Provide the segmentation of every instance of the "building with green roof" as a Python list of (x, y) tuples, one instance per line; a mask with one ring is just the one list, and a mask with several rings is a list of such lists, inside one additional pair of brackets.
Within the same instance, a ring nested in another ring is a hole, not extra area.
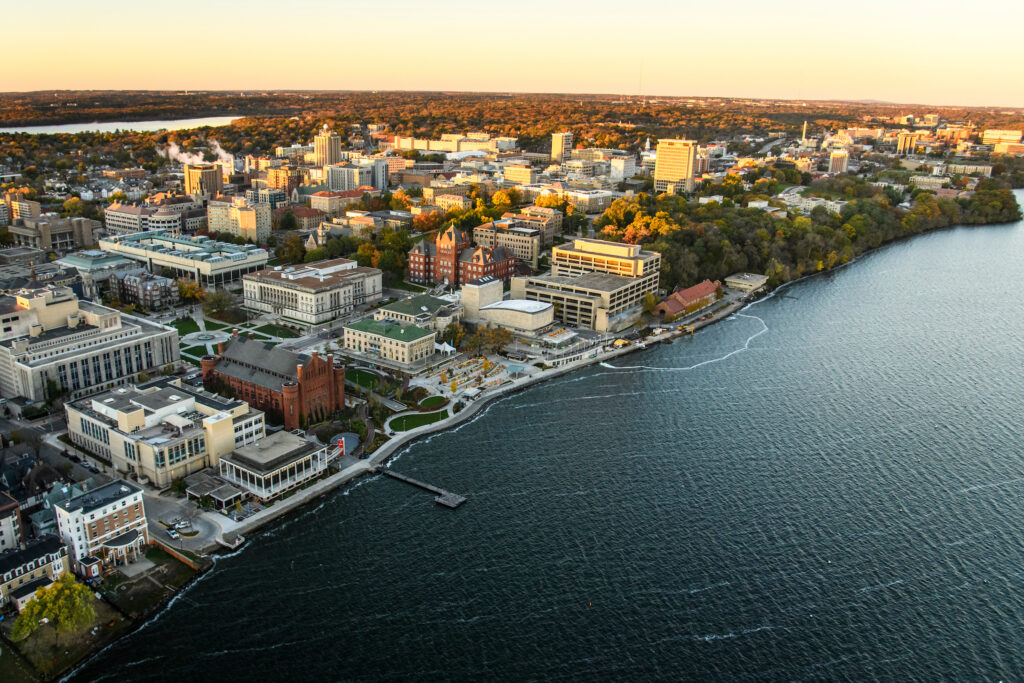
[(441, 331), (449, 324), (460, 320), (462, 316), (462, 308), (460, 303), (424, 294), (420, 294), (409, 298), (382, 306), (374, 312), (374, 321), (390, 320), (437, 331)]
[(435, 332), (407, 323), (388, 319), (378, 320), (365, 319), (344, 326), (344, 347), (350, 354), (368, 361), (389, 361), (393, 364), (408, 367), (425, 364), (435, 351)]

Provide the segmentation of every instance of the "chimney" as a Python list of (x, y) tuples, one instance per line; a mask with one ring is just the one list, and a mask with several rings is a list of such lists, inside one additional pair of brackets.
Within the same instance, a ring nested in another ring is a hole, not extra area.
[(232, 331), (232, 337), (233, 337), (237, 338), (239, 330), (237, 328), (233, 328)]
[(225, 345), (224, 342), (219, 342), (217, 345), (217, 350), (218, 354), (223, 354), (225, 349)]
[(248, 339), (253, 340), (254, 338), (254, 332), (250, 331), (248, 334)]

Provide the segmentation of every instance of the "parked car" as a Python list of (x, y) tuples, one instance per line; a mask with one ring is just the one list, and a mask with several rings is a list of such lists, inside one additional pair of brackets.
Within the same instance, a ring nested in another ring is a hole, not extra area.
[(167, 534), (172, 540), (176, 540), (180, 537), (178, 533), (175, 529), (171, 528), (172, 529), (167, 529)]

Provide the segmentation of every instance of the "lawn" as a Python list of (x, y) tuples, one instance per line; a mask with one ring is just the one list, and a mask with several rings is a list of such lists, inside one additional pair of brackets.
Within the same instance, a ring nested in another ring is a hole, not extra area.
[(389, 286), (396, 289), (400, 289), (413, 292), (422, 292), (426, 290), (426, 287), (403, 281), (397, 281), (390, 284)]
[(444, 396), (438, 395), (434, 395), (423, 399), (419, 404), (420, 407), (425, 408), (431, 408), (438, 407), (445, 404), (447, 400)]
[(354, 383), (362, 387), (372, 389), (379, 385), (380, 379), (378, 375), (363, 370), (355, 369), (351, 370), (346, 370), (346, 379), (350, 380)]
[(193, 365), (197, 367), (201, 367), (201, 362), (196, 358), (190, 357), (192, 356), (182, 355), (181, 360)]
[(218, 330), (223, 329), (227, 327), (227, 325), (223, 323), (205, 320), (205, 328), (208, 330)]
[(260, 332), (270, 336), (274, 336), (284, 338), (295, 338), (300, 336), (299, 334), (287, 328), (270, 324), (266, 324), (259, 327), (255, 328), (255, 332)]
[[(50, 676), (63, 670), (107, 643), (126, 625), (121, 616), (111, 606), (100, 600), (94, 600), (92, 604), (96, 612), (96, 617), (93, 622), (77, 632), (61, 634), (58, 645), (55, 641), (56, 632), (52, 624), (43, 625), (33, 634), (17, 644), (18, 651), (41, 673)], [(100, 628), (95, 637), (90, 633), (93, 627)]]
[(190, 347), (182, 349), (182, 353), (191, 355), (197, 357), (201, 357), (206, 355), (210, 352), (207, 349), (206, 345), (198, 345), (196, 346)]
[(405, 431), (436, 422), (447, 417), (448, 415), (447, 411), (439, 411), (431, 413), (424, 413), (407, 415), (393, 419), (390, 423), (390, 428), (397, 432)]
[(169, 324), (178, 330), (179, 336), (183, 336), (192, 333), (201, 331), (198, 324), (193, 318), (184, 318), (182, 319), (174, 320)]

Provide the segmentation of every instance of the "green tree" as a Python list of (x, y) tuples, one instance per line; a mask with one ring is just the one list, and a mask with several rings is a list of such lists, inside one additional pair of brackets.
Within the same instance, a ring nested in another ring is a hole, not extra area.
[(303, 241), (299, 235), (293, 233), (286, 236), (281, 246), (276, 249), (276, 256), (287, 263), (302, 263), (306, 252)]
[(77, 582), (71, 573), (65, 573), (50, 586), (38, 590), (35, 596), (22, 611), (12, 629), (12, 638), (17, 641), (27, 638), (39, 628), (44, 618), (55, 626), (55, 642), (59, 643), (60, 634), (78, 631), (92, 623), (96, 616), (93, 593), (86, 585)]
[(321, 247), (306, 252), (302, 262), (307, 263), (311, 263), (329, 258), (330, 252), (327, 247)]
[(286, 211), (281, 217), (278, 226), (278, 230), (293, 230), (297, 228), (297, 220), (292, 211)]
[(227, 289), (220, 289), (208, 294), (202, 305), (204, 314), (213, 317), (221, 317), (236, 306), (237, 300), (236, 296)]
[(647, 292), (643, 298), (643, 311), (647, 314), (653, 314), (655, 309), (659, 302), (657, 297), (651, 292)]
[(466, 335), (465, 329), (458, 322), (453, 322), (448, 324), (440, 334), (441, 341), (445, 342), (458, 349)]

